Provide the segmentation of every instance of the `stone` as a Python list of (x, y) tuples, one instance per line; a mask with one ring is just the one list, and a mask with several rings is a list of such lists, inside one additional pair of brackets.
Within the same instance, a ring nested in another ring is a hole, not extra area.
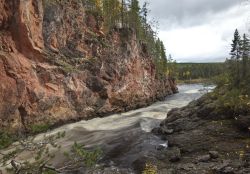
[(198, 162), (208, 162), (210, 159), (211, 161), (211, 159), (210, 155), (202, 155), (204, 156), (199, 156), (197, 159)]
[(236, 125), (240, 130), (245, 131), (249, 131), (250, 129), (250, 115), (241, 115), (236, 117), (235, 117), (234, 121)]
[(234, 174), (234, 168), (230, 166), (226, 167), (221, 171), (221, 172), (225, 174)]
[(160, 151), (160, 150), (164, 150), (168, 148), (168, 142), (166, 142), (166, 143), (158, 145), (156, 149)]
[(174, 130), (175, 129), (169, 129), (166, 128), (162, 129), (163, 134), (168, 134), (166, 135), (173, 134)]
[(55, 91), (59, 91), (57, 90), (59, 89), (57, 85), (51, 83), (47, 83), (45, 84), (46, 86), (47, 87)]
[(217, 159), (219, 157), (219, 153), (216, 151), (209, 151), (209, 154), (212, 159)]
[(179, 148), (173, 148), (171, 151), (171, 153), (169, 159), (170, 162), (177, 162), (181, 160), (181, 152)]

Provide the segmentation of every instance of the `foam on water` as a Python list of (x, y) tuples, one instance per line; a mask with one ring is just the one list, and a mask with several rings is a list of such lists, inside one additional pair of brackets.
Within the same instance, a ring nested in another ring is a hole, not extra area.
[[(181, 85), (179, 88), (179, 93), (166, 97), (165, 101), (155, 103), (150, 106), (120, 114), (114, 114), (110, 116), (102, 118), (95, 118), (91, 120), (74, 123), (62, 126), (49, 132), (50, 135), (59, 132), (66, 131), (66, 136), (59, 141), (62, 146), (62, 152), (69, 149), (72, 144), (76, 141), (90, 147), (93, 146), (100, 146), (108, 153), (114, 149), (121, 148), (120, 153), (122, 153), (124, 143), (127, 144), (127, 156), (121, 155), (121, 161), (130, 161), (136, 153), (140, 154), (141, 149), (146, 153), (149, 149), (153, 149), (156, 145), (167, 147), (168, 146), (167, 141), (161, 141), (158, 137), (147, 134), (154, 128), (158, 126), (162, 120), (166, 118), (168, 111), (173, 108), (186, 106), (190, 102), (200, 97), (204, 94), (204, 85)], [(54, 163), (59, 164), (62, 156), (59, 155), (54, 158)], [(37, 140), (43, 138), (45, 134), (41, 134), (36, 137)], [(129, 149), (130, 145), (132, 149)], [(138, 147), (138, 153), (136, 150)]]

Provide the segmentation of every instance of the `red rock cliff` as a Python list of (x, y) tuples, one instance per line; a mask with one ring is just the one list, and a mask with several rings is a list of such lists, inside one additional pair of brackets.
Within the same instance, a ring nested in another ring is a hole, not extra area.
[(146, 105), (176, 91), (175, 83), (168, 79), (157, 79), (155, 67), (152, 60), (145, 50), (145, 45), (138, 44), (135, 36), (132, 31), (123, 29), (116, 29), (110, 34), (104, 35), (100, 30), (101, 19), (97, 20), (93, 15), (88, 15), (83, 5), (80, 1), (72, 0), (59, 2), (46, 0), (0, 0), (0, 128), (15, 130), (25, 129), (29, 130), (29, 125), (43, 123), (55, 124), (73, 120), (86, 119), (115, 112), (120, 112)]

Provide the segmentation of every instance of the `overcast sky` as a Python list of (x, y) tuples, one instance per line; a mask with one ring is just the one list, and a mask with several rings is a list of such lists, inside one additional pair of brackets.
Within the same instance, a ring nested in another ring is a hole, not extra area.
[[(245, 0), (146, 0), (151, 4), (149, 5), (150, 13), (150, 18), (156, 19), (159, 23), (159, 36), (161, 40), (163, 40), (168, 53), (171, 53), (174, 58), (179, 62), (213, 62), (224, 61), (230, 50), (230, 46), (234, 31), (237, 27), (242, 33), (247, 31), (247, 22), (250, 18), (250, 6), (242, 2)], [(140, 0), (142, 4), (145, 0)]]

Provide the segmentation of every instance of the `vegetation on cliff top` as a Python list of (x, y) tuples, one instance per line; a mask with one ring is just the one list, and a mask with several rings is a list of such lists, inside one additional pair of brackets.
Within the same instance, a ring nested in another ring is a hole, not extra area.
[(150, 21), (148, 17), (149, 10), (148, 9), (148, 4), (146, 1), (142, 7), (139, 6), (139, 0), (121, 0), (123, 1), (115, 0), (85, 0), (83, 2), (87, 10), (87, 12), (95, 16), (99, 21), (99, 22), (104, 21), (100, 29), (106, 33), (112, 32), (114, 28), (132, 29), (136, 34), (138, 43), (141, 44), (144, 52), (149, 54), (153, 58), (156, 68), (158, 77), (164, 77), (167, 75), (171, 76), (173, 73), (173, 68), (174, 62), (170, 55), (168, 58), (165, 47), (162, 41), (157, 37), (157, 33), (156, 29), (158, 24), (154, 21)]
[(217, 103), (219, 110), (225, 110), (229, 111), (236, 120), (239, 115), (246, 115), (250, 113), (250, 55), (250, 43), (248, 38), (246, 34), (244, 34), (242, 39), (237, 29), (236, 28), (234, 35), (232, 43), (232, 48), (230, 53), (231, 57), (226, 61), (225, 66), (226, 67), (224, 73), (217, 77), (215, 81), (218, 87), (218, 88), (212, 95), (217, 98), (218, 102)]

